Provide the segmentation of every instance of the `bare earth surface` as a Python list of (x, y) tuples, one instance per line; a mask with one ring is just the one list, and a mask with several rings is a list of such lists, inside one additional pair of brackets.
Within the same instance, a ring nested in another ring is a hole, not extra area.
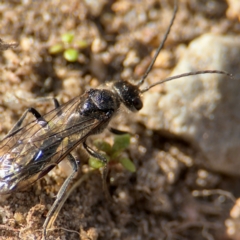
[[(83, 94), (86, 89), (93, 88), (110, 81), (122, 79), (126, 80), (139, 79), (145, 71), (155, 50), (161, 41), (171, 18), (173, 10), (173, 1), (162, 0), (120, 1), (94, 0), (90, 1), (78, 0), (63, 1), (29, 0), (0, 1), (0, 37), (4, 43), (19, 43), (18, 47), (0, 52), (0, 134), (2, 139), (16, 122), (27, 107), (34, 107), (44, 114), (53, 108), (52, 102), (37, 98), (56, 97), (63, 103), (78, 95)], [(97, 171), (91, 172), (81, 184), (74, 190), (65, 203), (54, 224), (55, 229), (48, 231), (48, 239), (122, 239), (126, 240), (153, 239), (215, 239), (219, 240), (240, 239), (240, 218), (237, 214), (239, 208), (235, 208), (235, 216), (231, 210), (240, 194), (240, 179), (205, 169), (194, 163), (195, 157), (200, 154), (190, 143), (166, 133), (152, 131), (135, 119), (136, 113), (128, 113), (121, 111), (111, 124), (119, 129), (130, 132), (132, 136), (130, 146), (125, 153), (134, 163), (137, 169), (136, 173), (130, 173), (118, 164), (111, 164), (108, 179), (108, 186), (115, 203), (111, 204), (107, 201), (102, 190), (101, 174)], [(239, 11), (236, 10), (238, 3), (233, 1), (213, 0), (179, 0), (177, 16), (162, 53), (157, 61), (149, 79), (150, 84), (168, 76), (177, 64), (179, 51), (175, 51), (205, 33), (212, 32), (218, 34), (240, 36)], [(42, 225), (60, 187), (70, 170), (63, 163), (23, 192), (0, 196), (0, 239), (42, 239)], [(61, 42), (61, 35), (70, 32), (74, 33), (74, 40), (71, 46), (64, 47), (79, 49), (78, 62), (70, 63), (65, 60), (62, 53), (50, 54), (49, 47)], [(86, 174), (88, 167), (87, 157), (83, 154), (80, 146), (74, 153), (81, 161), (79, 173), (75, 180), (80, 179)], [(112, 141), (112, 135), (107, 131), (99, 137)], [(79, 41), (84, 42), (84, 47), (78, 48)], [(161, 87), (156, 87), (154, 91), (162, 91)]]

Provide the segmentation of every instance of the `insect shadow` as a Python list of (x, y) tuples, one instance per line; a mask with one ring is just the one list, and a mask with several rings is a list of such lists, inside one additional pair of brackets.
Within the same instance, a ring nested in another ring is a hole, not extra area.
[[(68, 187), (79, 167), (79, 161), (73, 157), (71, 153), (80, 143), (90, 156), (98, 159), (104, 164), (103, 171), (103, 188), (107, 193), (106, 178), (108, 170), (108, 166), (106, 158), (90, 147), (87, 143), (87, 139), (91, 136), (102, 132), (108, 125), (111, 120), (117, 113), (122, 104), (131, 111), (136, 113), (144, 106), (140, 95), (159, 84), (187, 76), (211, 73), (222, 74), (231, 77), (232, 75), (224, 71), (212, 70), (199, 71), (187, 73), (167, 78), (142, 89), (140, 88), (150, 72), (154, 64), (159, 53), (163, 47), (174, 21), (177, 10), (176, 0), (173, 15), (173, 16), (162, 41), (145, 73), (136, 85), (130, 83), (126, 81), (114, 81), (109, 89), (91, 89), (87, 91), (81, 96), (76, 97), (61, 106), (58, 101), (54, 98), (55, 109), (42, 116), (35, 108), (28, 108), (15, 125), (0, 143), (0, 194), (8, 194), (14, 191), (24, 189), (45, 175), (66, 157), (72, 166), (72, 171), (61, 187), (57, 195), (54, 203), (48, 213), (43, 226), (43, 238), (46, 239), (47, 228), (51, 219), (59, 205), (62, 201)], [(37, 119), (25, 125), (23, 124), (24, 120), (29, 112)], [(116, 134), (121, 134), (126, 133), (110, 127), (110, 131)]]

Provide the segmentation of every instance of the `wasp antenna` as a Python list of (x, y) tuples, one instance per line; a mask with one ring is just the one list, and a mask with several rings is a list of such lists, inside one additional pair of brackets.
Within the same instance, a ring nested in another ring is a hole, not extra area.
[(199, 71), (186, 73), (170, 77), (163, 80), (155, 83), (139, 91), (142, 93), (146, 92), (147, 91), (153, 87), (160, 84), (167, 82), (172, 80), (181, 78), (194, 75), (207, 74), (220, 74), (225, 75), (231, 78), (232, 79), (233, 79), (233, 75), (229, 73), (224, 71), (212, 70), (206, 70), (202, 71)]
[(145, 80), (152, 69), (153, 66), (156, 60), (156, 58), (157, 58), (165, 43), (170, 31), (175, 19), (178, 7), (177, 2), (177, 0), (175, 0), (174, 3), (174, 10), (172, 18), (170, 23), (165, 34), (164, 33), (164, 37), (157, 50), (152, 60), (145, 73), (139, 81), (139, 84), (138, 82), (137, 86), (141, 86), (144, 82), (144, 80)]

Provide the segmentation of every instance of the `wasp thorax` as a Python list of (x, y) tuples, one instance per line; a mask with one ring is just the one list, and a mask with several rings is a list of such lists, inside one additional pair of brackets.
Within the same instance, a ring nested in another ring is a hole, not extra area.
[(143, 106), (143, 104), (140, 96), (140, 92), (137, 86), (136, 86), (124, 81), (118, 81), (114, 83), (113, 87), (116, 92), (120, 98), (122, 103), (130, 110), (133, 111), (139, 111)]

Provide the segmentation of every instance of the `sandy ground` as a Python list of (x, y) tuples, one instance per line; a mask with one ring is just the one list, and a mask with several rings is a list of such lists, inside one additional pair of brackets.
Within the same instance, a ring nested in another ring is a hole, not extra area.
[[(81, 94), (90, 87), (96, 87), (109, 81), (123, 79), (139, 79), (146, 69), (156, 48), (160, 42), (172, 15), (174, 2), (165, 0), (137, 1), (108, 1), (100, 0), (92, 1), (74, 0), (68, 1), (22, 0), (0, 1), (0, 38), (6, 43), (19, 43), (18, 47), (4, 51), (0, 55), (1, 66), (0, 93), (0, 136), (4, 137), (28, 106), (35, 107), (43, 114), (53, 108), (52, 103), (37, 98), (56, 97), (63, 103)], [(131, 145), (125, 154), (135, 163), (137, 169), (136, 173), (130, 173), (117, 164), (111, 166), (108, 178), (108, 185), (115, 204), (110, 204), (106, 199), (102, 190), (101, 175), (97, 172), (92, 172), (72, 193), (64, 205), (54, 225), (56, 229), (48, 232), (48, 239), (152, 239), (214, 239), (223, 240), (230, 239), (226, 233), (225, 222), (234, 203), (223, 192), (195, 198), (192, 194), (194, 190), (219, 189), (232, 193), (235, 197), (239, 196), (239, 178), (224, 176), (216, 172), (210, 172), (193, 164), (196, 153), (189, 143), (173, 137), (169, 138), (160, 133), (151, 131), (134, 120), (134, 114), (124, 114), (121, 110), (120, 117), (113, 120), (112, 125), (132, 133)], [(42, 225), (60, 187), (69, 172), (65, 165), (61, 165), (23, 192), (15, 192), (7, 196), (0, 196), (0, 239), (42, 239)], [(237, 13), (231, 12), (226, 1), (181, 0), (175, 22), (165, 46), (166, 61), (158, 61), (153, 70), (158, 72), (149, 81), (154, 82), (167, 76), (179, 60), (174, 50), (183, 44), (187, 45), (192, 40), (207, 32), (215, 32), (221, 34), (240, 34)], [(74, 43), (66, 48), (72, 47), (79, 50), (78, 62), (68, 63), (61, 53), (53, 55), (49, 53), (49, 48), (61, 41), (61, 35), (70, 32), (74, 33)], [(85, 175), (88, 167), (86, 158), (79, 147), (73, 154), (81, 159), (81, 166), (76, 180)], [(111, 141), (111, 136), (108, 132), (100, 136)], [(79, 48), (77, 42), (84, 41), (85, 47)], [(204, 178), (205, 184), (199, 184)]]

